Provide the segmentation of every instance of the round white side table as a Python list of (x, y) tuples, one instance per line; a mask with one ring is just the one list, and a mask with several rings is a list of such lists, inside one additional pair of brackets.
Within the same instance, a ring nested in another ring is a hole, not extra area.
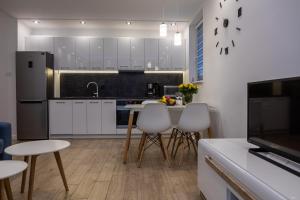
[(13, 198), (12, 192), (10, 184), (9, 178), (22, 172), (27, 168), (27, 163), (26, 163), (22, 161), (13, 161), (10, 160), (6, 161), (0, 161), (0, 200), (2, 199), (2, 192), (3, 184), (5, 189), (7, 197), (8, 200), (12, 200)]
[[(51, 153), (54, 153), (55, 158), (62, 178), (65, 189), (67, 191), (69, 190), (64, 171), (59, 151), (60, 151), (69, 147), (70, 146), (70, 142), (62, 140), (40, 140), (38, 141), (34, 141), (21, 143), (13, 145), (5, 149), (5, 152), (10, 155), (15, 156), (24, 156), (24, 161), (28, 163), (29, 161), (29, 157), (31, 157), (30, 162), (30, 174), (29, 179), (28, 196), (28, 200), (32, 200), (32, 195), (34, 183), (35, 169), (37, 158), (40, 155)], [(22, 193), (24, 192), (25, 184), (26, 180), (27, 170), (25, 170), (22, 177), (21, 192)]]

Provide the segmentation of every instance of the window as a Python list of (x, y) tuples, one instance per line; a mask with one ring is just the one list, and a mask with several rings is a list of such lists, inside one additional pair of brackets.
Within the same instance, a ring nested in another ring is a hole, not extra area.
[(201, 22), (196, 28), (196, 81), (202, 81), (203, 79), (203, 23)]

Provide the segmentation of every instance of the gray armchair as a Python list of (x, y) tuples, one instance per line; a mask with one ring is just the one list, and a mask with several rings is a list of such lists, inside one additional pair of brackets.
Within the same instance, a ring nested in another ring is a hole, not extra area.
[(12, 159), (11, 156), (8, 155), (4, 153), (4, 149), (9, 146), (11, 145), (11, 124), (2, 122), (0, 122), (0, 160), (10, 160)]

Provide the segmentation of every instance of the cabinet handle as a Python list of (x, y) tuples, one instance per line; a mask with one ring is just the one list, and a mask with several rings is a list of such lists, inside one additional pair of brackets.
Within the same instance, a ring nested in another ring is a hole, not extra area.
[(90, 102), (88, 103), (95, 104), (99, 104), (99, 102)]
[(130, 66), (118, 66), (121, 68), (128, 68)]
[(206, 163), (225, 181), (241, 196), (244, 200), (256, 200), (255, 196), (243, 185), (238, 181), (231, 175), (223, 169), (221, 165), (214, 161), (210, 156), (206, 155), (205, 158)]
[(109, 101), (107, 101), (103, 103), (107, 104), (113, 104), (113, 102)]
[(75, 102), (75, 104), (83, 104), (85, 102)]
[(56, 102), (56, 104), (65, 104), (65, 102)]

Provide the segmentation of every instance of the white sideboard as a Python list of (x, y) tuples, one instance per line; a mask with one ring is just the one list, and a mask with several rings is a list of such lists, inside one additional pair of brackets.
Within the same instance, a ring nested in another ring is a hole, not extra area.
[[(300, 200), (300, 178), (248, 152), (249, 148), (256, 147), (253, 145), (248, 143), (246, 139), (204, 139), (199, 141), (198, 168), (198, 185), (203, 199), (212, 200), (242, 200), (244, 199), (240, 193), (227, 179), (222, 176), (222, 172), (241, 187), (254, 197), (254, 199), (261, 200)], [(214, 164), (221, 170), (221, 174), (211, 165)]]

